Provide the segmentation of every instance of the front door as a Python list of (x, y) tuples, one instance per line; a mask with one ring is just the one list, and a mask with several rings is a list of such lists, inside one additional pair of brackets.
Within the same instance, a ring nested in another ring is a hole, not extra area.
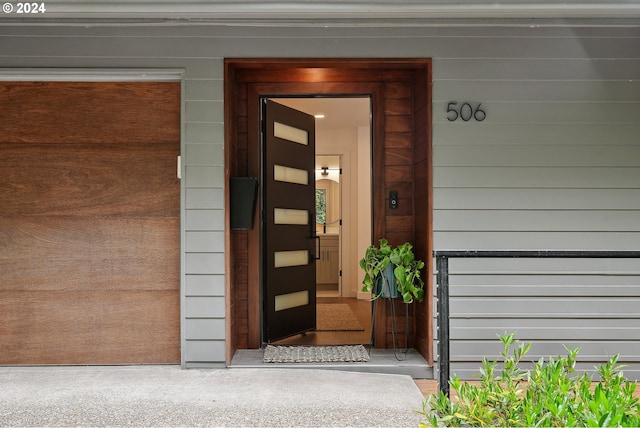
[(263, 313), (264, 339), (268, 342), (316, 329), (316, 285), (315, 192), (314, 168), (315, 164), (315, 121), (313, 116), (282, 105), (272, 100), (262, 99), (263, 134), (263, 187), (264, 225), (263, 229), (264, 257), (264, 308)]

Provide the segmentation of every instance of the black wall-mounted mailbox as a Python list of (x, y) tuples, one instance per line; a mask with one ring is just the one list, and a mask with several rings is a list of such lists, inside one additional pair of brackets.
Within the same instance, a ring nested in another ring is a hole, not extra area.
[(257, 179), (249, 177), (232, 177), (230, 180), (230, 215), (231, 229), (238, 230), (251, 230), (254, 226), (254, 221), (257, 199), (258, 183)]

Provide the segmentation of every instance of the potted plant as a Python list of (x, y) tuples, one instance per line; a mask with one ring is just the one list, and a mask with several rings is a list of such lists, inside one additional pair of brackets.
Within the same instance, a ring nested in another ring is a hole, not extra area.
[(386, 239), (380, 239), (378, 247), (372, 245), (365, 250), (365, 255), (360, 261), (360, 266), (365, 272), (362, 291), (372, 292), (372, 300), (382, 297), (388, 297), (392, 298), (402, 296), (404, 303), (411, 303), (414, 299), (420, 302), (424, 300), (424, 282), (421, 277), (421, 270), (425, 265), (423, 261), (416, 259), (412, 250), (413, 246), (408, 242), (395, 247), (391, 246)]

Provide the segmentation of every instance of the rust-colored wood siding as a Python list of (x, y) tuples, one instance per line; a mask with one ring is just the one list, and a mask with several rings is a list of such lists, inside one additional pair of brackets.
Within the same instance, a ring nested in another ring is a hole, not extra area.
[[(248, 289), (249, 279), (249, 232), (244, 230), (231, 230), (227, 221), (228, 233), (227, 264), (231, 266), (227, 271), (227, 284), (232, 285), (227, 290), (227, 350), (226, 359), (230, 362), (236, 349), (256, 348), (260, 344), (249, 346), (249, 311), (248, 307), (249, 295)], [(230, 176), (249, 176), (247, 148), (248, 144), (247, 109), (247, 84), (238, 85), (235, 81), (235, 75), (226, 66), (225, 71), (225, 97), (233, 106), (225, 110), (225, 138), (229, 143), (225, 145), (225, 178), (227, 183)], [(226, 198), (230, 197), (227, 192)]]
[(431, 349), (433, 326), (430, 305), (430, 297), (432, 293), (433, 264), (431, 239), (433, 235), (432, 214), (433, 205), (432, 198), (432, 178), (433, 174), (431, 130), (432, 117), (431, 104), (431, 67), (416, 72), (415, 78), (413, 106), (413, 124), (414, 136), (413, 159), (414, 166), (413, 171), (414, 219), (415, 231), (414, 250), (418, 257), (425, 262), (426, 266), (424, 279), (426, 286), (425, 303), (415, 306), (416, 325), (427, 326), (416, 330), (416, 340), (415, 347), (423, 355), (429, 357), (429, 363), (433, 363), (433, 357)]
[(180, 363), (179, 276), (179, 182), (176, 177), (176, 157), (179, 153), (180, 129), (180, 83), (164, 82), (6, 82), (0, 84), (0, 196), (0, 349), (0, 364), (79, 364)]
[[(417, 173), (414, 169), (425, 167), (428, 162), (426, 156), (418, 163), (413, 152), (428, 154), (428, 125), (415, 119), (415, 106), (420, 107), (419, 114), (423, 114), (428, 103), (426, 62), (407, 60), (392, 64), (374, 60), (369, 64), (364, 61), (355, 63), (323, 61), (321, 68), (294, 64), (295, 60), (275, 61), (268, 66), (249, 60), (239, 62), (238, 69), (227, 73), (227, 80), (234, 89), (227, 93), (234, 107), (233, 129), (228, 135), (227, 176), (256, 176), (259, 172), (259, 145), (257, 115), (257, 93), (277, 95), (308, 94), (328, 94), (332, 95), (373, 94), (373, 222), (375, 242), (384, 236), (394, 244), (420, 239), (419, 256), (427, 260), (429, 244), (428, 227), (416, 227), (414, 176), (428, 178), (428, 171)], [(232, 321), (232, 343), (238, 348), (257, 348), (260, 344), (260, 309), (258, 232), (256, 228), (249, 232), (231, 231), (230, 245), (236, 249), (230, 255), (229, 295)], [(428, 303), (410, 306), (411, 346), (416, 343), (414, 332), (418, 330), (421, 338), (429, 337)], [(377, 347), (393, 347), (389, 316), (386, 305), (379, 304), (377, 317), (388, 321), (377, 323), (375, 338)], [(399, 207), (395, 209), (388, 208), (388, 192), (395, 189), (400, 196)], [(423, 324), (415, 327), (414, 310), (419, 310)], [(427, 186), (419, 199), (421, 208), (428, 193)], [(404, 332), (404, 317), (397, 323)], [(404, 307), (400, 304), (398, 314), (404, 314)], [(428, 344), (421, 350), (428, 356)], [(428, 223), (428, 218), (421, 218), (420, 223)], [(421, 128), (415, 129), (419, 121)], [(419, 214), (425, 216), (423, 209)]]

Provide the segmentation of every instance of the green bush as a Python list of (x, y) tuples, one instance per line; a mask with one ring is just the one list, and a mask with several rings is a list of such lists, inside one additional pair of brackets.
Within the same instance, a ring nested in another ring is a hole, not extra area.
[(619, 426), (640, 427), (640, 406), (638, 398), (632, 396), (638, 382), (626, 380), (617, 364), (618, 356), (613, 357), (605, 364), (597, 367), (601, 380), (593, 385), (591, 377), (585, 373), (580, 376), (574, 374), (578, 349), (567, 349), (567, 357), (550, 358), (546, 363), (543, 358), (535, 363), (531, 371), (521, 369), (518, 365), (530, 349), (531, 344), (518, 343), (513, 332), (499, 337), (505, 347), (501, 353), (503, 360), (502, 370), (497, 375), (498, 363), (484, 358), (481, 370), (481, 381), (476, 384), (463, 382), (456, 376), (450, 382), (451, 389), (458, 397), (451, 399), (441, 392), (427, 396), (420, 414), (426, 417), (421, 427), (455, 426), (548, 427), (598, 427)]

